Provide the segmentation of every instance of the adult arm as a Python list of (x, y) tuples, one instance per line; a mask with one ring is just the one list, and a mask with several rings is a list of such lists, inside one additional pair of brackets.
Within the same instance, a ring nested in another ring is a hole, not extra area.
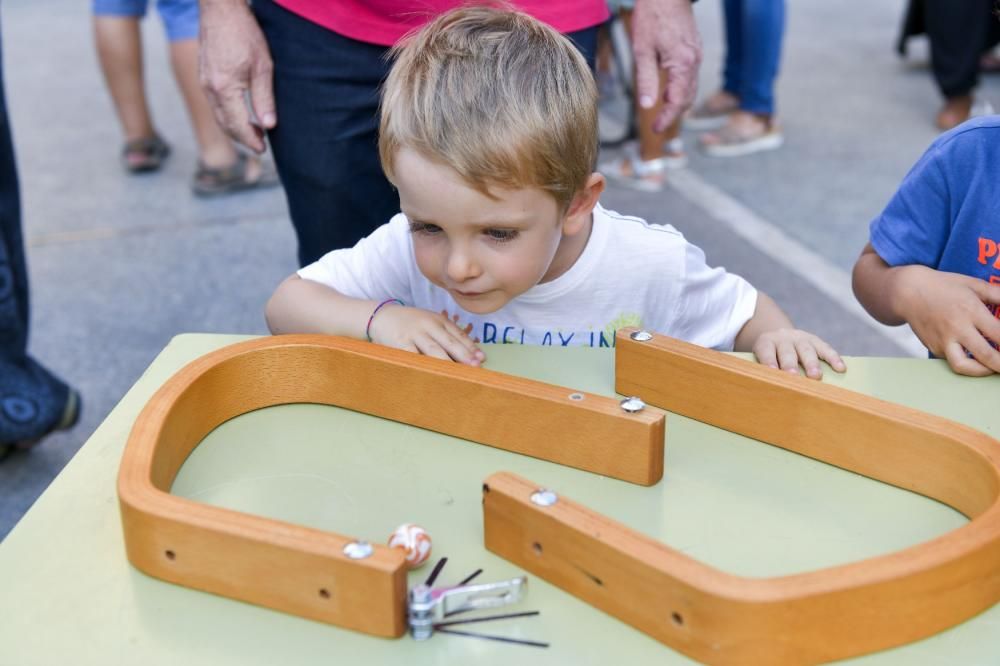
[(273, 65), (268, 46), (246, 0), (200, 0), (199, 71), (201, 82), (218, 123), (233, 139), (259, 153), (265, 150), (264, 131), (274, 127), (277, 121), (273, 96), (272, 77)]
[(663, 95), (664, 105), (659, 115), (654, 121), (654, 131), (663, 131), (686, 109), (693, 104), (697, 90), (697, 76), (702, 56), (702, 46), (693, 13), (691, 0), (637, 0), (632, 21), (632, 35), (636, 72), (636, 83), (640, 104), (644, 108), (652, 108), (659, 93), (659, 67), (666, 71), (667, 81)]

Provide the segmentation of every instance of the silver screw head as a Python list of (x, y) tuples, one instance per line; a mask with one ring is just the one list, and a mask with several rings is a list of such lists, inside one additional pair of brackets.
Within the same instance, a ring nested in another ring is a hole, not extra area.
[(539, 506), (546, 507), (554, 505), (558, 500), (558, 495), (553, 491), (545, 489), (537, 489), (530, 497), (531, 502)]
[(635, 413), (644, 409), (646, 405), (642, 399), (635, 396), (634, 396), (623, 399), (620, 403), (621, 408), (628, 413)]
[(374, 551), (372, 544), (363, 540), (359, 540), (346, 544), (343, 549), (343, 552), (348, 558), (357, 560), (360, 559), (364, 559), (372, 555)]
[(630, 338), (635, 341), (644, 342), (649, 341), (653, 339), (653, 335), (649, 332), (645, 330), (638, 330), (630, 333)]

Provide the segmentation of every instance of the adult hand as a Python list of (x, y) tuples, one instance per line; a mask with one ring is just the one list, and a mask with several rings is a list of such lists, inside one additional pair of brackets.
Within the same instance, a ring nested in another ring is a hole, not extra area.
[(702, 56), (702, 47), (690, 0), (637, 0), (632, 21), (632, 37), (636, 71), (636, 83), (640, 106), (644, 108), (652, 108), (659, 93), (660, 77), (658, 68), (665, 70), (667, 81), (663, 95), (664, 105), (653, 126), (654, 131), (660, 132), (666, 129), (682, 112), (693, 104), (697, 90), (697, 75)]
[(462, 329), (444, 314), (440, 314), (413, 307), (391, 305), (380, 309), (372, 320), (369, 331), (372, 341), (383, 345), (420, 353), (425, 355), (475, 366), (481, 365), (485, 360), (485, 354), (469, 336), (470, 328)]
[(264, 132), (276, 125), (276, 117), (272, 84), (273, 63), (262, 32), (245, 0), (201, 0), (199, 66), (200, 80), (218, 123), (233, 139), (258, 153), (265, 151)]
[(900, 311), (923, 344), (936, 356), (945, 359), (956, 373), (973, 376), (984, 376), (1000, 371), (1000, 353), (989, 342), (1000, 343), (1000, 321), (988, 309), (987, 304), (1000, 305), (1000, 285), (990, 284), (984, 280), (914, 265), (899, 268), (899, 277)]

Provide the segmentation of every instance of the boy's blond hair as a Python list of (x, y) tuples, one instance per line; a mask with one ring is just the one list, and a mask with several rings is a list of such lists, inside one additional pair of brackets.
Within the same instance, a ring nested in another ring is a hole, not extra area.
[(598, 150), (596, 85), (585, 59), (567, 38), (528, 15), (504, 9), (482, 6), (461, 8), (442, 14), (394, 50), (396, 58), (382, 92), (379, 153), (386, 176), (394, 181), (394, 157), (403, 146), (417, 151), (423, 158), (446, 164), (479, 191), (490, 196), (490, 187), (538, 188), (551, 194), (563, 212), (595, 168)]

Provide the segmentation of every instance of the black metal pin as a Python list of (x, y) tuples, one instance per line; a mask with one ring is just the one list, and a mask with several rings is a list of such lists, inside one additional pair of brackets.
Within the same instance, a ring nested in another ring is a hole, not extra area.
[(443, 633), (466, 637), (470, 637), (522, 645), (543, 648), (548, 648), (550, 644), (543, 642), (520, 639), (469, 632), (444, 628), (437, 631)]
[(528, 611), (522, 612), (504, 614), (458, 620), (452, 620), (434, 624), (433, 627), (436, 629), (453, 625), (475, 623), (497, 620), (535, 616), (540, 614), (540, 611)]
[(433, 569), (424, 584), (429, 587), (432, 586), (435, 581), (447, 562), (448, 558), (443, 556), (435, 565)]
[(484, 570), (480, 568), (475, 571), (459, 583), (458, 586), (463, 586), (467, 584), (480, 575)]

